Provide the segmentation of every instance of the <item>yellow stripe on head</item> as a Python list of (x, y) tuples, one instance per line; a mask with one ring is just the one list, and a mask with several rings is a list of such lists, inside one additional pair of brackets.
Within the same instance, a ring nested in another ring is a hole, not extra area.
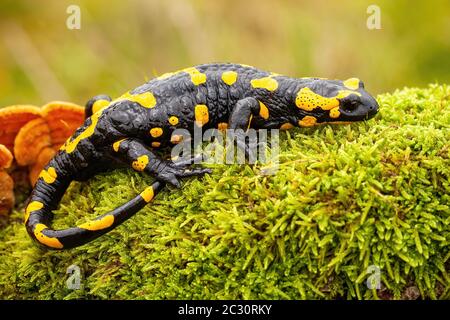
[(352, 90), (356, 90), (358, 89), (360, 84), (360, 80), (357, 78), (350, 78), (344, 81), (343, 82), (344, 86)]
[(314, 92), (308, 87), (303, 87), (298, 93), (296, 97), (296, 104), (298, 108), (308, 111), (312, 111), (314, 108), (319, 107), (324, 110), (329, 110), (335, 107), (339, 106), (339, 102), (337, 99), (324, 97)]
[(309, 87), (305, 87), (300, 89), (296, 97), (296, 106), (300, 109), (307, 111), (311, 111), (315, 108), (320, 108), (323, 110), (330, 110), (339, 106), (339, 99), (343, 99), (352, 94), (357, 94), (355, 95), (362, 96), (359, 92), (348, 90), (340, 90), (335, 97), (325, 97), (312, 91)]

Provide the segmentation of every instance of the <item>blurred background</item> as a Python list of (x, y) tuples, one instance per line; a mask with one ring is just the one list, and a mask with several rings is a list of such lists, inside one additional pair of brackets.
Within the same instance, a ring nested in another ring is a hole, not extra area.
[[(399, 0), (281, 1), (249, 0), (244, 1), (230, 0), (213, 1), (203, 0), (96, 0), (42, 0), (1, 0), (0, 5), (0, 106), (15, 104), (30, 104), (41, 105), (51, 100), (65, 100), (83, 104), (92, 96), (102, 93), (117, 96), (157, 75), (189, 66), (209, 62), (234, 62), (254, 65), (260, 68), (295, 77), (311, 76), (346, 79), (355, 76), (364, 80), (367, 89), (374, 94), (390, 91), (405, 86), (423, 86), (431, 82), (450, 83), (450, 0), (416, 1)], [(66, 12), (69, 5), (78, 5), (81, 13), (81, 30), (69, 30), (65, 24), (70, 15)], [(372, 15), (366, 11), (370, 4), (378, 5), (381, 15), (381, 29), (369, 30), (366, 20)]]

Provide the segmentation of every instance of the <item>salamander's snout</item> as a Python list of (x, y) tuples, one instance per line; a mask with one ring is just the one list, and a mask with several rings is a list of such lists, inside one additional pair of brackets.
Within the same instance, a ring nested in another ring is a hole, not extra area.
[(379, 106), (376, 100), (372, 97), (370, 97), (370, 100), (368, 104), (367, 105), (368, 110), (367, 115), (367, 119), (369, 119), (373, 117), (377, 114), (379, 110)]
[(340, 100), (340, 108), (339, 106), (340, 115), (339, 120), (344, 121), (358, 121), (367, 120), (374, 117), (378, 112), (379, 106), (376, 100), (363, 89), (359, 89), (358, 92), (361, 95), (352, 94)]

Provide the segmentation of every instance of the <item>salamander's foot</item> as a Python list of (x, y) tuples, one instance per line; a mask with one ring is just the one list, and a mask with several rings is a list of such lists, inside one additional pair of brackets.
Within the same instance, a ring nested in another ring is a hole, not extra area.
[(185, 159), (187, 158), (179, 158), (175, 160), (172, 160), (174, 165), (177, 167), (184, 167), (198, 163), (197, 164), (205, 160), (203, 155), (199, 154), (192, 157)]
[(212, 170), (208, 168), (186, 168), (195, 162), (197, 158), (195, 157), (190, 159), (177, 162), (165, 161), (158, 170), (156, 175), (156, 179), (163, 182), (168, 183), (180, 189), (181, 185), (179, 178), (181, 178), (193, 176), (197, 176), (212, 172)]

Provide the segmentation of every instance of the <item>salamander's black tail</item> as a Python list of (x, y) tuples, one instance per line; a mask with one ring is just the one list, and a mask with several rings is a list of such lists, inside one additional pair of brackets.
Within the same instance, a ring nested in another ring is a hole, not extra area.
[(136, 197), (123, 205), (110, 212), (104, 214), (95, 219), (72, 228), (57, 230), (50, 229), (50, 224), (53, 215), (52, 212), (57, 206), (70, 183), (58, 178), (52, 167), (47, 167), (41, 174), (31, 196), (30, 202), (26, 208), (25, 223), (29, 235), (40, 244), (48, 248), (55, 249), (67, 249), (82, 245), (108, 232), (132, 216), (150, 202), (157, 193), (164, 187), (164, 183), (155, 182)]

